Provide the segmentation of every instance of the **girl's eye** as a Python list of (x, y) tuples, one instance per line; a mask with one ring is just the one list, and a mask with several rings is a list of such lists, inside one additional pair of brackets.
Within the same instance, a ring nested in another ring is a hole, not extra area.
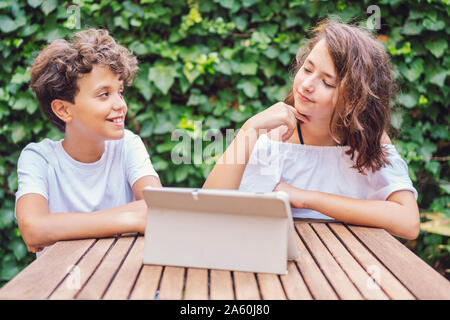
[(331, 88), (335, 88), (333, 85), (329, 84), (325, 81), (322, 82), (326, 85), (326, 86)]
[(311, 71), (305, 67), (302, 68), (306, 71), (305, 72), (311, 73)]

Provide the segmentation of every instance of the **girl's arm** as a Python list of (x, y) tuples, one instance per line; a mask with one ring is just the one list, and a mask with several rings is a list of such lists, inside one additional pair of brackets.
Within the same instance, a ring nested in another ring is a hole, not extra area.
[(280, 102), (257, 114), (245, 122), (232, 142), (218, 161), (204, 183), (203, 188), (208, 189), (238, 189), (246, 166), (254, 146), (260, 134), (267, 133), (271, 130), (285, 125), (288, 129), (282, 134), (281, 141), (287, 141), (296, 129), (297, 120), (308, 121), (291, 106)]
[(282, 182), (277, 185), (274, 191), (284, 191), (289, 194), (291, 205), (296, 208), (304, 208), (314, 210), (320, 212), (337, 220), (351, 224), (376, 227), (384, 229), (390, 233), (399, 237), (413, 240), (418, 237), (419, 232), (420, 222), (419, 211), (417, 203), (412, 192), (403, 190), (394, 192), (390, 195), (386, 201), (378, 200), (365, 200), (336, 195), (322, 192), (303, 190)]
[[(30, 252), (37, 252), (42, 251), (43, 247), (51, 245), (58, 241), (63, 240), (105, 237), (120, 234), (138, 232), (144, 234), (145, 230), (147, 206), (144, 200), (139, 200), (113, 208), (97, 211), (90, 213), (50, 213), (47, 199), (41, 195), (31, 193), (23, 196), (17, 201), (16, 210), (18, 225), (22, 236)], [(151, 176), (147, 176), (139, 179), (133, 186), (133, 190), (136, 195), (136, 199), (141, 199), (142, 195), (142, 189), (147, 186), (159, 187), (161, 185), (158, 178)]]

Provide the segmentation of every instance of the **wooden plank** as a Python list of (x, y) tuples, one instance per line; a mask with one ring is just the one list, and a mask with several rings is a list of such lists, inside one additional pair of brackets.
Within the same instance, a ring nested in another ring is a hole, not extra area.
[(280, 280), (276, 274), (260, 273), (256, 274), (258, 280), (261, 293), (262, 299), (267, 300), (286, 300), (286, 296), (283, 290)]
[(130, 295), (130, 299), (135, 300), (155, 300), (156, 294), (163, 270), (163, 266), (147, 265), (143, 265), (139, 274), (135, 285)]
[(94, 242), (94, 239), (84, 239), (86, 240), (62, 241), (58, 242), (48, 249), (39, 257), (6, 284), (0, 290), (0, 299), (46, 299)]
[(184, 299), (187, 300), (208, 300), (208, 270), (206, 269), (192, 268), (188, 268), (186, 276), (185, 292)]
[[(331, 286), (303, 243), (298, 234), (297, 235), (297, 243), (299, 250), (299, 258), (295, 261), (298, 267), (304, 280), (308, 287), (313, 298), (319, 300), (334, 300), (338, 299), (338, 297)], [(298, 227), (305, 223), (300, 222), (296, 222), (295, 225), (298, 233)]]
[(183, 299), (183, 290), (184, 284), (185, 268), (171, 266), (167, 266), (164, 271), (161, 282), (159, 293), (159, 299), (162, 300), (166, 299), (177, 300)]
[(111, 280), (118, 270), (134, 239), (133, 237), (122, 237), (117, 239), (117, 240), (101, 262), (99, 266), (93, 274), (87, 281), (86, 285), (79, 291), (75, 297), (77, 299), (101, 299)]
[(236, 300), (260, 300), (260, 294), (254, 273), (248, 272), (234, 271), (233, 274), (234, 283), (236, 295)]
[(364, 227), (350, 226), (350, 230), (354, 232), (358, 238), (362, 240), (364, 243), (383, 263), (418, 299), (450, 299), (450, 282), (417, 256), (411, 251), (383, 229), (370, 228)]
[(320, 268), (324, 273), (328, 280), (331, 284), (340, 298), (343, 299), (350, 299), (354, 300), (363, 298), (354, 285), (336, 262), (328, 250), (320, 240), (309, 224), (297, 224), (296, 226), (301, 236), (304, 240), (318, 264)]
[(116, 300), (123, 299), (127, 299), (131, 291), (133, 285), (142, 266), (143, 253), (144, 247), (144, 237), (139, 235), (136, 239), (131, 249), (118, 273), (116, 275), (114, 279), (103, 298), (108, 300), (112, 299)]
[[(372, 254), (343, 224), (333, 223), (328, 223), (329, 226), (343, 243), (352, 255), (355, 258), (368, 274), (372, 274), (372, 277), (379, 280), (379, 285), (384, 292), (392, 299), (410, 300), (415, 298), (385, 266), (376, 259)], [(372, 281), (370, 288), (376, 289), (376, 285)]]
[(230, 271), (223, 270), (219, 270), (212, 269), (210, 272), (210, 300), (233, 300), (234, 298), (233, 285)]
[(77, 269), (60, 284), (50, 297), (50, 299), (73, 299), (78, 292), (85, 284), (91, 276), (111, 246), (115, 239), (113, 238), (106, 238), (104, 239), (99, 239), (83, 257), (77, 265)]
[(328, 249), (334, 258), (343, 270), (362, 294), (365, 298), (373, 300), (386, 300), (390, 298), (381, 290), (380, 286), (376, 285), (372, 285), (371, 278), (370, 276), (352, 256), (343, 245), (335, 236), (325, 223), (312, 223), (311, 225), (319, 237)]
[(300, 274), (294, 261), (288, 261), (288, 275), (281, 275), (280, 277), (288, 299), (291, 300), (312, 300), (312, 297), (303, 279)]

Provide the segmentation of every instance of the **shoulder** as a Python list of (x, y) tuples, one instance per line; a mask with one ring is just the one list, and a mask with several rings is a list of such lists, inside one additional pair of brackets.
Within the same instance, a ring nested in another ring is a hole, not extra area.
[(125, 144), (125, 145), (130, 144), (142, 142), (142, 141), (141, 137), (130, 130), (126, 129), (124, 131), (124, 135), (122, 139)]
[(387, 133), (385, 132), (387, 131), (383, 131), (383, 132), (380, 143), (383, 144), (388, 144), (392, 145), (392, 143)]
[(57, 145), (60, 141), (54, 141), (49, 139), (45, 139), (38, 143), (34, 142), (30, 143), (22, 150), (19, 158), (19, 162), (24, 160), (37, 161), (42, 161), (49, 162), (50, 157), (54, 156)]

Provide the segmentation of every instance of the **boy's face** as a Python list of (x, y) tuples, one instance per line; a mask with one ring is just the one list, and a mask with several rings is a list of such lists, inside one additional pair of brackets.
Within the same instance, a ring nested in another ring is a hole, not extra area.
[(306, 59), (303, 65), (298, 71), (295, 77), (293, 86), (295, 106), (299, 113), (303, 114), (309, 117), (310, 121), (314, 121), (328, 122), (336, 105), (338, 93), (336, 76), (334, 64), (331, 57), (328, 52), (327, 45), (325, 40), (320, 40), (314, 47)]
[(82, 75), (77, 82), (79, 90), (75, 97), (74, 102), (70, 107), (72, 118), (70, 122), (66, 123), (66, 133), (69, 125), (71, 130), (79, 131), (93, 138), (99, 138), (103, 140), (110, 140), (122, 138), (124, 133), (124, 124), (127, 108), (123, 95), (123, 83), (119, 78), (120, 76), (115, 74), (107, 67), (95, 64), (90, 73)]

